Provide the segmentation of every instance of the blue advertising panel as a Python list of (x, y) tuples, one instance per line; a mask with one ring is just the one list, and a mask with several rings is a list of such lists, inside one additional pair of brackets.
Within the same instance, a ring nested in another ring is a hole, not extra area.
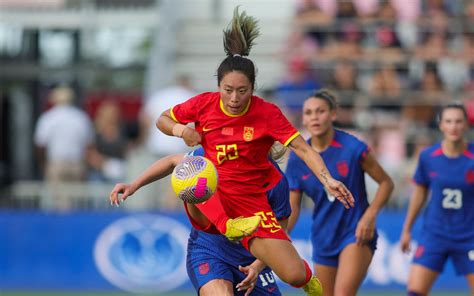
[[(181, 212), (132, 213), (123, 211), (60, 213), (13, 211), (1, 211), (0, 217), (0, 290), (104, 290), (122, 290), (141, 293), (152, 292), (156, 293), (174, 290), (192, 290), (192, 286), (187, 277), (185, 265), (185, 258), (190, 225), (185, 214)], [(403, 212), (386, 212), (381, 214), (378, 220), (379, 233), (378, 248), (363, 286), (367, 290), (404, 290), (409, 268), (410, 256), (400, 252), (398, 241), (404, 216)], [(308, 240), (311, 221), (310, 213), (302, 214), (292, 234), (293, 241), (301, 255), (311, 262), (311, 245)], [(435, 289), (468, 291), (464, 278), (455, 276), (450, 262), (435, 285)]]

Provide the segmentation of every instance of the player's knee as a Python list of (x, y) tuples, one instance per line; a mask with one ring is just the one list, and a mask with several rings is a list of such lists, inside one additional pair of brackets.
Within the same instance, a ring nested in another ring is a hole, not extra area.
[(307, 282), (305, 269), (298, 269), (293, 271), (289, 270), (285, 272), (281, 275), (278, 275), (283, 281), (290, 285), (295, 287), (299, 287), (303, 286)]

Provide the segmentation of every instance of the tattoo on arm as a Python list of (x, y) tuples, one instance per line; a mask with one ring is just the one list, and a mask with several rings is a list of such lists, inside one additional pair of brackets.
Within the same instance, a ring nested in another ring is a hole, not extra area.
[(327, 185), (328, 183), (328, 172), (325, 170), (321, 170), (320, 172), (320, 176), (323, 181), (324, 185)]

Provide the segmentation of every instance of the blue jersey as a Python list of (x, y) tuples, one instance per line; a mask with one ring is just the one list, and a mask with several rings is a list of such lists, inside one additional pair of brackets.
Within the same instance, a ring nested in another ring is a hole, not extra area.
[(368, 206), (364, 174), (361, 163), (368, 151), (368, 146), (357, 138), (343, 131), (335, 130), (334, 137), (329, 147), (324, 151), (320, 153), (329, 171), (334, 178), (344, 183), (354, 196), (356, 204), (353, 208), (347, 209), (333, 196), (329, 195), (322, 184), (304, 162), (295, 153), (291, 153), (288, 163), (286, 173), (289, 182), (290, 190), (295, 190), (303, 192), (314, 201), (312, 233), (313, 253), (313, 260), (319, 256), (337, 256), (347, 244), (355, 241), (355, 231), (359, 220)]
[[(188, 253), (187, 258), (188, 272), (192, 280), (194, 285), (197, 289), (204, 284), (197, 273), (201, 275), (202, 269), (200, 266), (206, 266), (205, 271), (212, 274), (212, 264), (208, 264), (204, 258), (208, 258), (211, 263), (213, 258), (225, 263), (231, 268), (236, 268), (240, 265), (245, 266), (251, 263), (256, 259), (240, 244), (232, 243), (222, 235), (218, 234), (213, 234), (197, 230), (192, 228), (188, 243)], [(276, 163), (272, 161), (276, 168), (279, 169), (283, 177), (280, 181), (274, 188), (267, 192), (269, 202), (278, 220), (282, 220), (290, 216), (291, 212), (291, 207), (289, 201), (289, 191), (288, 182)], [(263, 295), (268, 295), (277, 292), (274, 287), (269, 284), (275, 284), (275, 280), (272, 276), (270, 270), (264, 270), (260, 276), (257, 285), (264, 290)], [(188, 153), (188, 155), (199, 156), (204, 156), (204, 150), (200, 148)]]
[(420, 155), (418, 165), (414, 175), (414, 179), (415, 183), (426, 187), (432, 195), (424, 212), (424, 220), (423, 229), (434, 234), (451, 240), (456, 239), (462, 240), (474, 238), (474, 143), (469, 143), (468, 147), (462, 155), (454, 158), (448, 157), (443, 153), (440, 142), (424, 150)]

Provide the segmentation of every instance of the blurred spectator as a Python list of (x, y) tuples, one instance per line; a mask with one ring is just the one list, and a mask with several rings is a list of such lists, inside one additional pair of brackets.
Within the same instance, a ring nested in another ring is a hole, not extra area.
[(115, 102), (110, 100), (101, 103), (98, 108), (94, 119), (95, 131), (95, 147), (89, 155), (88, 160), (91, 170), (89, 174), (89, 180), (94, 181), (98, 181), (114, 183), (124, 181), (125, 175), (125, 159), (128, 148), (128, 141), (125, 134), (124, 129), (121, 123), (121, 113), (119, 105)]
[(350, 22), (340, 23), (340, 24), (337, 30), (338, 31), (332, 40), (329, 41), (325, 48), (321, 50), (322, 54), (321, 59), (333, 61), (343, 59), (355, 61), (359, 61), (365, 58), (364, 52), (361, 46), (361, 41), (363, 37), (363, 33), (360, 27), (356, 23)]
[(338, 98), (339, 104), (338, 113), (339, 115), (335, 125), (343, 128), (354, 128), (354, 124), (355, 106), (359, 100), (359, 88), (357, 84), (357, 70), (354, 63), (346, 60), (342, 60), (335, 65), (333, 74), (328, 84), (329, 88), (333, 89)]
[(177, 104), (181, 103), (197, 94), (192, 88), (189, 81), (189, 77), (183, 75), (177, 78), (176, 84), (160, 90), (153, 94), (144, 105), (140, 115), (140, 141), (145, 144), (147, 150), (156, 157), (161, 157), (166, 155), (179, 153), (188, 151), (188, 148), (182, 139), (168, 136), (160, 132), (156, 127), (156, 120), (161, 114), (161, 113)]
[(445, 96), (443, 84), (439, 76), (435, 64), (426, 66), (424, 75), (420, 84), (414, 85), (413, 89), (415, 92), (413, 97), (408, 100), (403, 108), (403, 119), (409, 121), (406, 123), (408, 135), (410, 138), (410, 134), (417, 135), (420, 129), (425, 129), (429, 127), (435, 128), (437, 126), (436, 119), (436, 113), (439, 105), (446, 99)]
[(307, 60), (298, 56), (294, 56), (289, 59), (287, 63), (287, 72), (285, 77), (278, 83), (274, 92), (274, 95), (278, 103), (293, 124), (297, 126), (301, 126), (301, 111), (304, 100), (314, 91), (322, 87), (319, 82), (315, 77)]
[[(165, 135), (156, 128), (156, 119), (166, 110), (196, 95), (189, 82), (189, 77), (185, 75), (177, 77), (176, 84), (157, 91), (148, 100), (144, 105), (140, 114), (140, 131), (139, 142), (143, 144), (143, 150), (134, 151), (131, 155), (130, 166), (128, 172), (129, 174), (128, 179), (135, 178), (144, 168), (158, 159), (171, 154), (184, 153), (190, 150), (182, 139)], [(153, 183), (143, 189), (136, 198), (134, 198), (128, 202), (127, 207), (149, 208), (151, 206), (157, 205), (162, 208), (174, 209), (180, 205), (179, 200), (172, 191), (170, 184), (170, 176)]]
[(73, 91), (69, 88), (65, 87), (59, 87), (52, 90), (49, 95), (49, 99), (53, 107), (40, 116), (37, 123), (34, 140), (37, 150), (39, 163), (43, 173), (51, 191), (45, 197), (51, 198), (51, 200), (43, 200), (44, 206), (62, 209), (68, 209), (72, 207), (71, 193), (64, 189), (65, 183), (84, 180), (86, 173), (86, 156), (93, 147), (93, 129), (92, 124), (87, 114), (82, 110), (72, 105), (74, 97)]

